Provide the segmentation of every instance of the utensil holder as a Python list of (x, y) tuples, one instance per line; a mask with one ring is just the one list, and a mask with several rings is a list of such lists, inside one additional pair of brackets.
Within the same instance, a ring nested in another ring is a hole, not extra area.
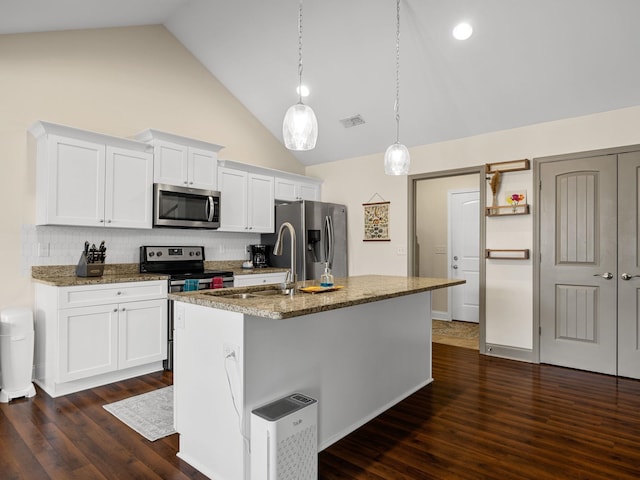
[(89, 263), (88, 260), (87, 255), (83, 252), (76, 267), (76, 276), (81, 277), (99, 277), (103, 275), (104, 269), (104, 262), (97, 262)]

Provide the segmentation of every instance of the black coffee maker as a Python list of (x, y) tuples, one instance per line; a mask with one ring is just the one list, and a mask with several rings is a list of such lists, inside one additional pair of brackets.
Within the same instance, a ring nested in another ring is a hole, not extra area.
[(269, 266), (268, 261), (268, 246), (263, 244), (256, 244), (254, 245), (250, 245), (251, 259), (254, 268), (265, 268)]

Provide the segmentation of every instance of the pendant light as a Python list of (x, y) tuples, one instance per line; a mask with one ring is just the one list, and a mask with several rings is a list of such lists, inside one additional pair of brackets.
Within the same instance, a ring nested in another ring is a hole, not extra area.
[(399, 97), (400, 85), (399, 70), (400, 48), (400, 0), (397, 0), (396, 20), (396, 96), (394, 109), (395, 113), (396, 129), (396, 142), (387, 148), (384, 157), (385, 174), (390, 175), (407, 175), (409, 171), (410, 157), (407, 147), (399, 142), (400, 117), (399, 112)]
[(316, 116), (312, 109), (308, 106), (302, 103), (302, 73), (303, 69), (302, 56), (302, 0), (300, 0), (299, 7), (298, 30), (298, 45), (299, 49), (298, 72), (298, 77), (299, 83), (298, 88), (299, 102), (288, 109), (285, 115), (283, 123), (283, 137), (286, 148), (290, 150), (301, 151), (306, 151), (315, 148), (318, 134), (318, 128)]

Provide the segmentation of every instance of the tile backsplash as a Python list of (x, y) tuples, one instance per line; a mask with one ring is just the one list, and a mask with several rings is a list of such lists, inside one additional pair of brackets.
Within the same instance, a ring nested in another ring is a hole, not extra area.
[(148, 230), (89, 227), (49, 226), (38, 226), (26, 224), (22, 226), (21, 270), (23, 275), (31, 276), (31, 265), (73, 265), (77, 263), (86, 241), (97, 245), (104, 240), (107, 248), (106, 263), (137, 263), (139, 259), (139, 247), (143, 245), (203, 245), (205, 249), (205, 259), (210, 260), (247, 260), (246, 245), (260, 243), (260, 234), (220, 232), (207, 230), (165, 229), (152, 229)]

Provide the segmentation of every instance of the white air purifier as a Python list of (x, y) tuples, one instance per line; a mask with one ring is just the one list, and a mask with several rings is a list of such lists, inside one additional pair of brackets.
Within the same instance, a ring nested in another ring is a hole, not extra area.
[(317, 400), (299, 393), (295, 393), (252, 411), (251, 420), (251, 480), (318, 480), (317, 456)]

